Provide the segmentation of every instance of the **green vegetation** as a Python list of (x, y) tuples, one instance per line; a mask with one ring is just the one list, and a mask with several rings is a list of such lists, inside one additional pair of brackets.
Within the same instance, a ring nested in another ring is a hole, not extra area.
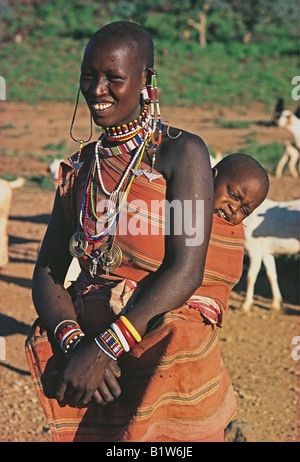
[(247, 145), (243, 150), (244, 153), (251, 155), (257, 159), (266, 169), (268, 171), (274, 173), (279, 160), (282, 156), (285, 148), (284, 144), (279, 143), (275, 143), (264, 145), (260, 145), (254, 140)]
[[(44, 174), (25, 174), (24, 177), (26, 181), (26, 186), (34, 188), (39, 188), (48, 191), (54, 191), (55, 189), (54, 185), (50, 177)], [(15, 174), (7, 173), (1, 173), (0, 178), (4, 179), (7, 181), (13, 181), (17, 179), (17, 177)]]
[(43, 174), (35, 174), (31, 175), (27, 174), (28, 175), (25, 175), (26, 180), (26, 184), (31, 187), (36, 187), (40, 188), (44, 190), (53, 191), (55, 190), (55, 188), (52, 181), (50, 177)]
[[(247, 111), (247, 106), (253, 102), (263, 103), (267, 112), (272, 111), (278, 96), (283, 97), (287, 104), (291, 103), (291, 78), (299, 73), (298, 24), (298, 3), (294, 0), (252, 0), (248, 2), (241, 0), (137, 0), (73, 0), (69, 2), (62, 0), (12, 0), (0, 3), (0, 75), (6, 79), (6, 101), (21, 101), (33, 104), (43, 101), (75, 101), (79, 81), (80, 67), (83, 51), (90, 36), (106, 23), (117, 20), (133, 20), (145, 26), (153, 38), (156, 52), (156, 68), (158, 75), (160, 106), (201, 106), (213, 108), (236, 105), (240, 106), (241, 113)], [(282, 144), (259, 145), (254, 132), (248, 136), (244, 151), (255, 156), (272, 174), (285, 148)], [(20, 156), (37, 159), (47, 164), (55, 157), (64, 157), (66, 149), (65, 142), (43, 146), (40, 151), (20, 152), (3, 146), (2, 155), (6, 157)], [(252, 124), (246, 120), (228, 121), (220, 116), (216, 121), (216, 125), (223, 128), (248, 129)], [(33, 175), (26, 178), (29, 185), (52, 189), (52, 183), (43, 175)], [(10, 123), (0, 127), (10, 138), (22, 135), (14, 133), (14, 125)]]
[[(154, 40), (156, 49), (156, 68), (158, 72), (161, 104), (187, 106), (208, 103), (214, 106), (240, 104), (246, 105), (254, 101), (262, 102), (271, 107), (278, 96), (282, 96), (286, 101), (290, 100), (291, 88), (291, 78), (298, 73), (297, 2), (281, 0), (254, 0), (247, 2), (240, 0), (175, 0), (171, 2), (164, 0), (108, 1), (74, 0), (70, 3), (62, 0), (42, 0), (38, 2), (31, 0), (13, 0), (8, 4), (0, 3), (0, 39), (3, 45), (0, 51), (0, 74), (6, 79), (7, 101), (21, 101), (36, 103), (43, 100), (62, 101), (74, 101), (78, 84), (81, 58), (88, 38), (100, 27), (111, 20), (132, 19), (147, 27)], [(206, 16), (205, 34), (199, 30), (204, 12)]]

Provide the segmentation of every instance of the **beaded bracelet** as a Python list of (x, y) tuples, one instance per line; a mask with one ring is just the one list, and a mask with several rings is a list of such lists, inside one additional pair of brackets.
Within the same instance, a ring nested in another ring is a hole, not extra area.
[[(70, 320), (65, 320), (57, 325), (54, 331), (54, 336), (63, 351), (66, 355), (72, 351), (76, 347), (79, 342), (84, 336), (84, 334), (80, 328), (79, 324), (77, 322)], [(66, 324), (65, 326), (61, 328), (62, 324)]]
[(125, 316), (121, 316), (116, 322), (111, 324), (109, 329), (104, 332), (100, 334), (94, 339), (98, 347), (111, 358), (116, 361), (120, 355), (124, 352), (128, 352), (130, 348), (135, 346), (135, 341), (139, 343), (142, 339), (141, 337), (134, 327), (130, 322)]
[(100, 337), (97, 337), (94, 339), (97, 345), (103, 352), (109, 356), (114, 360), (116, 361), (117, 359), (117, 357), (112, 353), (110, 351), (107, 347), (105, 343), (103, 342), (102, 341)]
[(76, 321), (72, 320), (64, 320), (57, 324), (57, 325), (54, 330), (54, 336), (56, 339), (57, 341), (57, 333), (59, 329), (62, 325), (66, 323), (69, 326), (75, 326), (79, 328), (80, 328), (79, 324)]
[(128, 319), (123, 315), (121, 315), (119, 319), (125, 326), (127, 328), (134, 338), (136, 342), (140, 342), (142, 339), (140, 335)]
[(78, 343), (84, 336), (84, 334), (81, 329), (70, 329), (72, 330), (68, 330), (62, 338), (60, 344), (61, 348), (64, 352), (66, 355), (71, 352), (75, 348)]
[(103, 351), (114, 360), (117, 360), (120, 355), (124, 352), (124, 349), (118, 339), (115, 337), (110, 329), (99, 335), (94, 339), (99, 348)]

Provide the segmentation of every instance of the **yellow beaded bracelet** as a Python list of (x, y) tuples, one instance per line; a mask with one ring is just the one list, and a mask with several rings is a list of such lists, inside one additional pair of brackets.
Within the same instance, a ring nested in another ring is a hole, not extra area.
[(137, 342), (139, 342), (143, 339), (134, 327), (127, 318), (123, 315), (121, 315), (119, 319), (125, 325), (136, 341)]

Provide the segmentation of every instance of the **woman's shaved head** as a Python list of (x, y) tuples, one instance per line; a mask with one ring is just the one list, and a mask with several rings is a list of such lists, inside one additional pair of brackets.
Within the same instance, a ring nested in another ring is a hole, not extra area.
[(140, 59), (142, 70), (148, 69), (152, 69), (154, 65), (154, 48), (152, 38), (143, 27), (136, 23), (128, 21), (118, 21), (106, 25), (96, 32), (91, 38), (87, 47), (91, 44), (95, 45), (99, 40), (102, 44), (108, 42), (123, 43), (132, 48), (132, 51), (138, 55)]

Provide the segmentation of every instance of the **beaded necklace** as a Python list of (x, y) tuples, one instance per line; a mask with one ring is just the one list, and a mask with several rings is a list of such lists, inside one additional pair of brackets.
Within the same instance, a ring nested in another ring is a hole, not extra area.
[[(72, 255), (78, 258), (84, 254), (91, 258), (90, 273), (93, 277), (97, 274), (98, 264), (108, 274), (119, 266), (122, 260), (122, 251), (114, 242), (115, 232), (122, 208), (129, 193), (134, 178), (143, 174), (148, 177), (149, 181), (160, 176), (152, 173), (155, 159), (155, 149), (161, 141), (161, 122), (158, 106), (159, 122), (159, 135), (157, 143), (154, 137), (156, 126), (154, 118), (154, 111), (152, 106), (149, 114), (149, 108), (145, 105), (139, 118), (121, 127), (107, 127), (96, 143), (94, 157), (88, 173), (79, 219), (79, 224), (83, 231), (83, 235), (79, 228), (72, 237), (69, 246)], [(101, 170), (101, 162), (102, 158), (128, 153), (137, 150), (126, 168), (118, 184), (113, 191), (108, 191), (104, 185)], [(96, 172), (102, 191), (108, 198), (108, 210), (99, 218), (95, 210), (93, 198), (94, 183)], [(155, 142), (151, 172), (138, 170), (147, 146), (151, 140)], [(88, 229), (88, 225), (93, 216), (97, 223), (103, 223), (103, 228), (99, 233), (91, 234)], [(89, 243), (94, 244), (102, 240), (109, 235), (107, 242), (101, 245), (99, 249), (95, 250), (93, 255), (88, 254), (86, 250)], [(120, 143), (114, 146), (103, 146), (104, 141)], [(92, 217), (88, 216), (89, 203), (91, 203)]]
[(103, 142), (106, 138), (106, 135), (102, 135), (99, 139), (96, 144), (95, 150), (97, 151), (97, 155), (101, 154), (105, 157), (110, 157), (128, 153), (137, 148), (145, 141), (146, 132), (143, 128), (139, 128), (136, 134), (132, 135), (129, 139), (129, 137), (121, 144), (114, 146), (107, 147), (103, 146)]
[[(101, 240), (106, 237), (117, 223), (119, 216), (121, 210), (129, 193), (130, 188), (135, 175), (134, 170), (138, 168), (142, 159), (150, 134), (146, 132), (147, 134), (130, 162), (124, 172), (117, 187), (113, 191), (109, 192), (104, 185), (101, 173), (98, 147), (96, 142), (94, 159), (91, 166), (86, 185), (84, 197), (80, 214), (80, 224), (89, 243), (94, 243)], [(99, 181), (102, 190), (108, 198), (109, 203), (105, 218), (99, 218), (95, 212), (92, 196), (92, 187), (96, 169)], [(89, 222), (88, 215), (88, 205), (91, 200), (93, 214), (97, 221), (98, 222), (107, 223), (107, 226), (100, 233), (93, 235), (90, 234), (87, 228)], [(123, 186), (128, 175), (130, 176), (124, 189), (124, 193), (119, 204), (117, 203)]]
[(148, 106), (144, 105), (141, 115), (133, 121), (128, 123), (121, 126), (114, 127), (114, 126), (110, 127), (106, 127), (104, 130), (107, 140), (112, 141), (121, 141), (127, 137), (133, 135), (146, 125), (149, 121), (150, 113)]

